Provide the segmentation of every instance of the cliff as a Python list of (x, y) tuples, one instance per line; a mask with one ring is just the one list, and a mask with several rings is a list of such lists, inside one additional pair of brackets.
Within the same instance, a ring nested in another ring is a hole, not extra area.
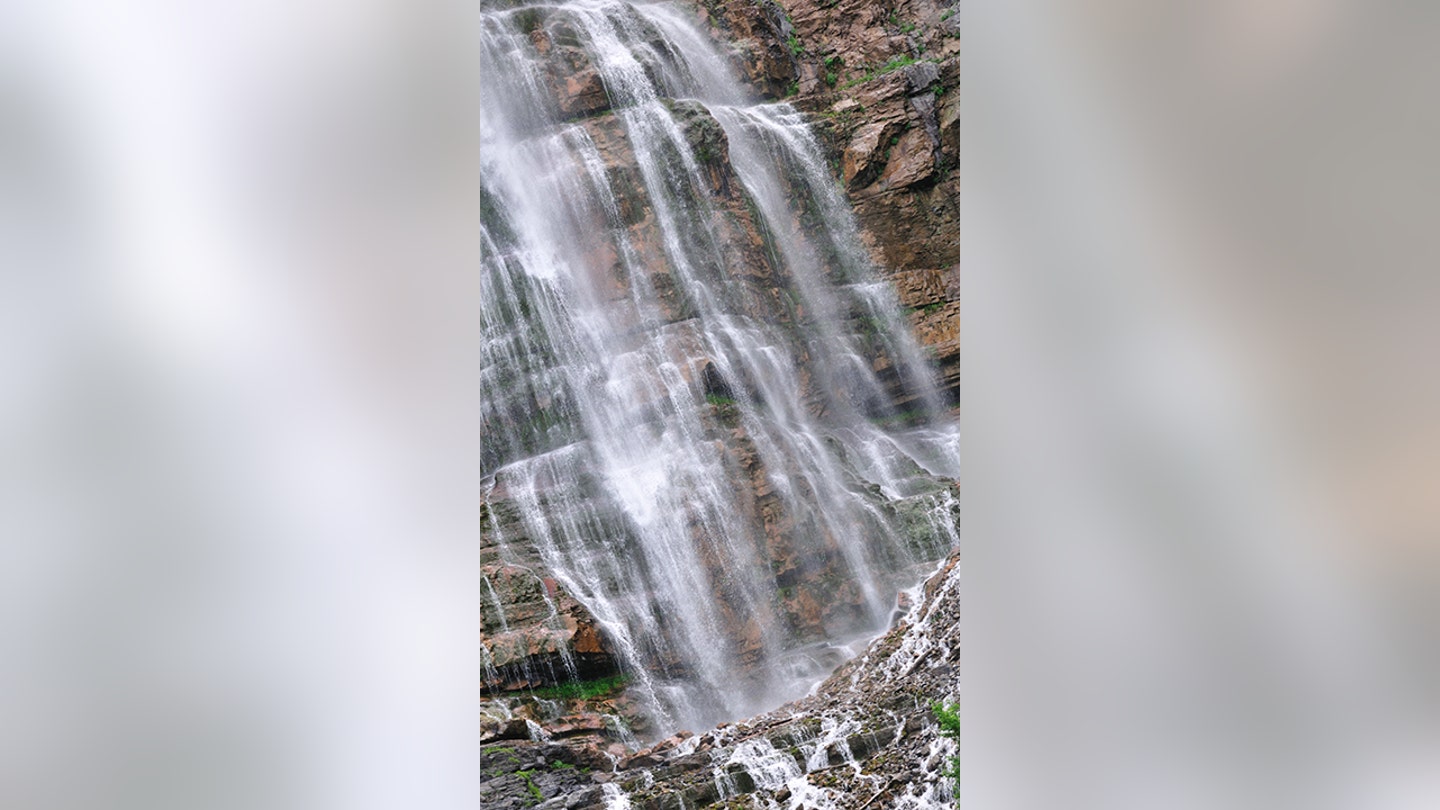
[[(914, 582), (957, 543), (956, 455), (949, 421), (958, 403), (958, 28), (951, 9), (926, 0), (880, 4), (850, 0), (683, 0), (671, 5), (481, 1), (490, 71), (508, 76), (482, 85), (482, 135), (504, 151), (500, 182), (481, 181), (482, 253), (487, 269), (482, 468), (487, 472), (481, 539), (482, 740), (495, 768), (528, 775), (492, 786), (492, 796), (539, 800), (552, 786), (526, 763), (602, 773), (645, 768), (635, 749), (695, 717), (732, 718), (777, 704), (854, 654), (854, 643), (881, 628), (898, 589)], [(922, 686), (954, 691), (936, 682), (868, 694), (871, 671), (862, 666), (847, 689), (829, 687), (830, 726), (768, 714), (746, 727), (790, 735), (798, 746), (840, 734), (856, 759), (894, 784), (856, 778), (850, 788), (883, 791), (914, 780), (882, 763), (883, 735), (929, 734)], [(753, 95), (788, 103), (756, 107), (706, 76), (690, 20), (699, 20)], [(671, 793), (708, 801), (765, 787), (720, 780), (712, 797), (697, 772), (661, 794), (625, 788), (648, 807)], [(748, 732), (669, 742), (675, 750), (756, 753), (759, 738)], [(862, 698), (886, 705), (884, 719), (836, 714)]]

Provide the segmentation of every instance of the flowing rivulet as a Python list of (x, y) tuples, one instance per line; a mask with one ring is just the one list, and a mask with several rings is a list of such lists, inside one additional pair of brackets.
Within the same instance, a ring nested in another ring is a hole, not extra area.
[[(899, 589), (913, 584), (957, 543), (958, 429), (892, 293), (864, 248), (843, 192), (802, 115), (785, 103), (757, 103), (720, 50), (683, 10), (670, 5), (591, 0), (528, 5), (481, 0), (481, 390), (483, 542), (499, 564), (531, 568), (556, 587), (541, 592), (555, 622), (554, 593), (567, 592), (592, 615), (659, 735), (753, 714), (800, 695), (849, 653), (847, 646), (885, 629)], [(511, 631), (493, 581), (485, 580), (483, 657), (493, 681), (503, 680), (497, 638)], [(555, 681), (578, 674), (573, 655), (560, 648)]]

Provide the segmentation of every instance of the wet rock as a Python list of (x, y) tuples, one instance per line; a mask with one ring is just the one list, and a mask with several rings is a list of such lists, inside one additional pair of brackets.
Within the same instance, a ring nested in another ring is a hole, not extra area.
[[(894, 805), (870, 803), (887, 791), (894, 801), (908, 795), (912, 806), (939, 806), (953, 799), (951, 784), (943, 772), (954, 745), (938, 739), (938, 728), (929, 708), (929, 700), (958, 700), (959, 612), (958, 557), (956, 553), (921, 588), (921, 600), (898, 625), (818, 687), (815, 694), (743, 723), (723, 724), (699, 736), (702, 741), (713, 746), (710, 752), (679, 755), (669, 739), (630, 758), (619, 784), (634, 808), (702, 807), (718, 801), (721, 795), (737, 799), (737, 808), (790, 802), (794, 778), (803, 778), (811, 787), (826, 790), (837, 808), (847, 810)], [(785, 774), (777, 786), (775, 774)]]
[[(774, 76), (752, 66), (743, 71), (763, 96), (778, 97), (776, 88), (794, 81), (798, 92), (787, 100), (817, 115), (817, 129), (835, 156), (838, 171), (855, 206), (862, 236), (880, 266), (888, 272), (954, 270), (959, 265), (959, 5), (943, 0), (901, 0), (883, 5), (867, 0), (780, 0), (802, 53), (790, 60), (786, 44), (755, 0), (693, 0), (720, 40), (741, 40), (748, 59), (761, 52), (777, 55)], [(925, 312), (920, 342), (930, 350), (939, 367), (950, 401), (958, 403), (958, 291), (943, 308)], [(929, 144), (920, 144), (918, 136), (886, 157), (889, 140), (913, 129), (926, 133)], [(887, 71), (885, 66), (908, 60), (915, 63)], [(933, 167), (927, 167), (922, 151), (930, 150)], [(801, 80), (816, 75), (820, 81)]]
[(620, 763), (619, 770), (628, 770), (640, 768), (652, 768), (659, 765), (663, 760), (659, 757), (649, 753), (643, 753), (627, 758)]
[(617, 672), (617, 661), (594, 616), (555, 582), (536, 574), (534, 567), (496, 563), (481, 566), (481, 630), (482, 660), (488, 665), (481, 687), (490, 691), (509, 691), (551, 685), (576, 678), (600, 678)]
[(557, 96), (558, 106), (563, 118), (567, 119), (592, 115), (610, 109), (610, 103), (606, 89), (598, 72), (592, 68), (580, 73), (565, 76), (557, 86)]

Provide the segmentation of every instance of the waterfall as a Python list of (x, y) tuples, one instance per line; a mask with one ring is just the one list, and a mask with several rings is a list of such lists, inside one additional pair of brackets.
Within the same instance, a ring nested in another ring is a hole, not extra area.
[(804, 116), (788, 104), (753, 99), (725, 54), (681, 6), (665, 3), (577, 0), (543, 3), (481, 0), (481, 421), (486, 513), (482, 538), (505, 563), (541, 568), (596, 617), (659, 733), (745, 716), (798, 696), (836, 664), (845, 644), (883, 631), (899, 589), (911, 585), (955, 544), (958, 429), (901, 309), (864, 248), (843, 192)]

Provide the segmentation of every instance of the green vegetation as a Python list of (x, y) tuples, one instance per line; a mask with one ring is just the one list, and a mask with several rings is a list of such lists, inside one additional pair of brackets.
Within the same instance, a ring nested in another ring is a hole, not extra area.
[(803, 45), (799, 41), (797, 36), (792, 33), (787, 40), (787, 46), (793, 56), (798, 57), (804, 53), (805, 49)]
[(544, 800), (544, 795), (531, 778), (535, 772), (533, 769), (516, 771), (515, 775), (523, 780), (531, 798), (527, 799), (525, 803), (528, 807)]
[[(959, 704), (948, 705), (940, 701), (934, 701), (930, 706), (938, 724), (941, 736), (959, 742), (960, 734)], [(948, 765), (943, 774), (953, 780), (958, 789), (960, 774), (960, 759), (958, 754), (951, 757)]]
[(937, 301), (921, 306), (912, 308), (912, 310), (926, 314), (931, 314), (939, 310), (944, 307), (945, 302), (941, 301)]
[(628, 677), (622, 674), (588, 681), (574, 681), (531, 690), (531, 694), (537, 698), (555, 700), (587, 700), (609, 695), (623, 688), (628, 681)]
[(737, 404), (733, 398), (724, 395), (711, 393), (706, 395), (705, 399), (708, 404), (719, 407), (733, 405)]
[(887, 74), (901, 68), (915, 64), (920, 60), (907, 55), (901, 55), (891, 58), (876, 74), (877, 76)]
[[(842, 90), (871, 80), (911, 65), (916, 64), (923, 60), (907, 55), (895, 56), (881, 67), (864, 73), (860, 76), (846, 83)], [(932, 59), (927, 61), (937, 61)]]
[(949, 8), (942, 13), (940, 17), (941, 21), (946, 21), (952, 16), (954, 12), (954, 8)]
[[(857, 105), (853, 107), (839, 111), (825, 111), (822, 115), (832, 121), (836, 126), (843, 127), (847, 127), (854, 123), (855, 117), (861, 114), (866, 110), (862, 105)], [(836, 174), (839, 175), (838, 166), (838, 162), (835, 168), (837, 169)]]

